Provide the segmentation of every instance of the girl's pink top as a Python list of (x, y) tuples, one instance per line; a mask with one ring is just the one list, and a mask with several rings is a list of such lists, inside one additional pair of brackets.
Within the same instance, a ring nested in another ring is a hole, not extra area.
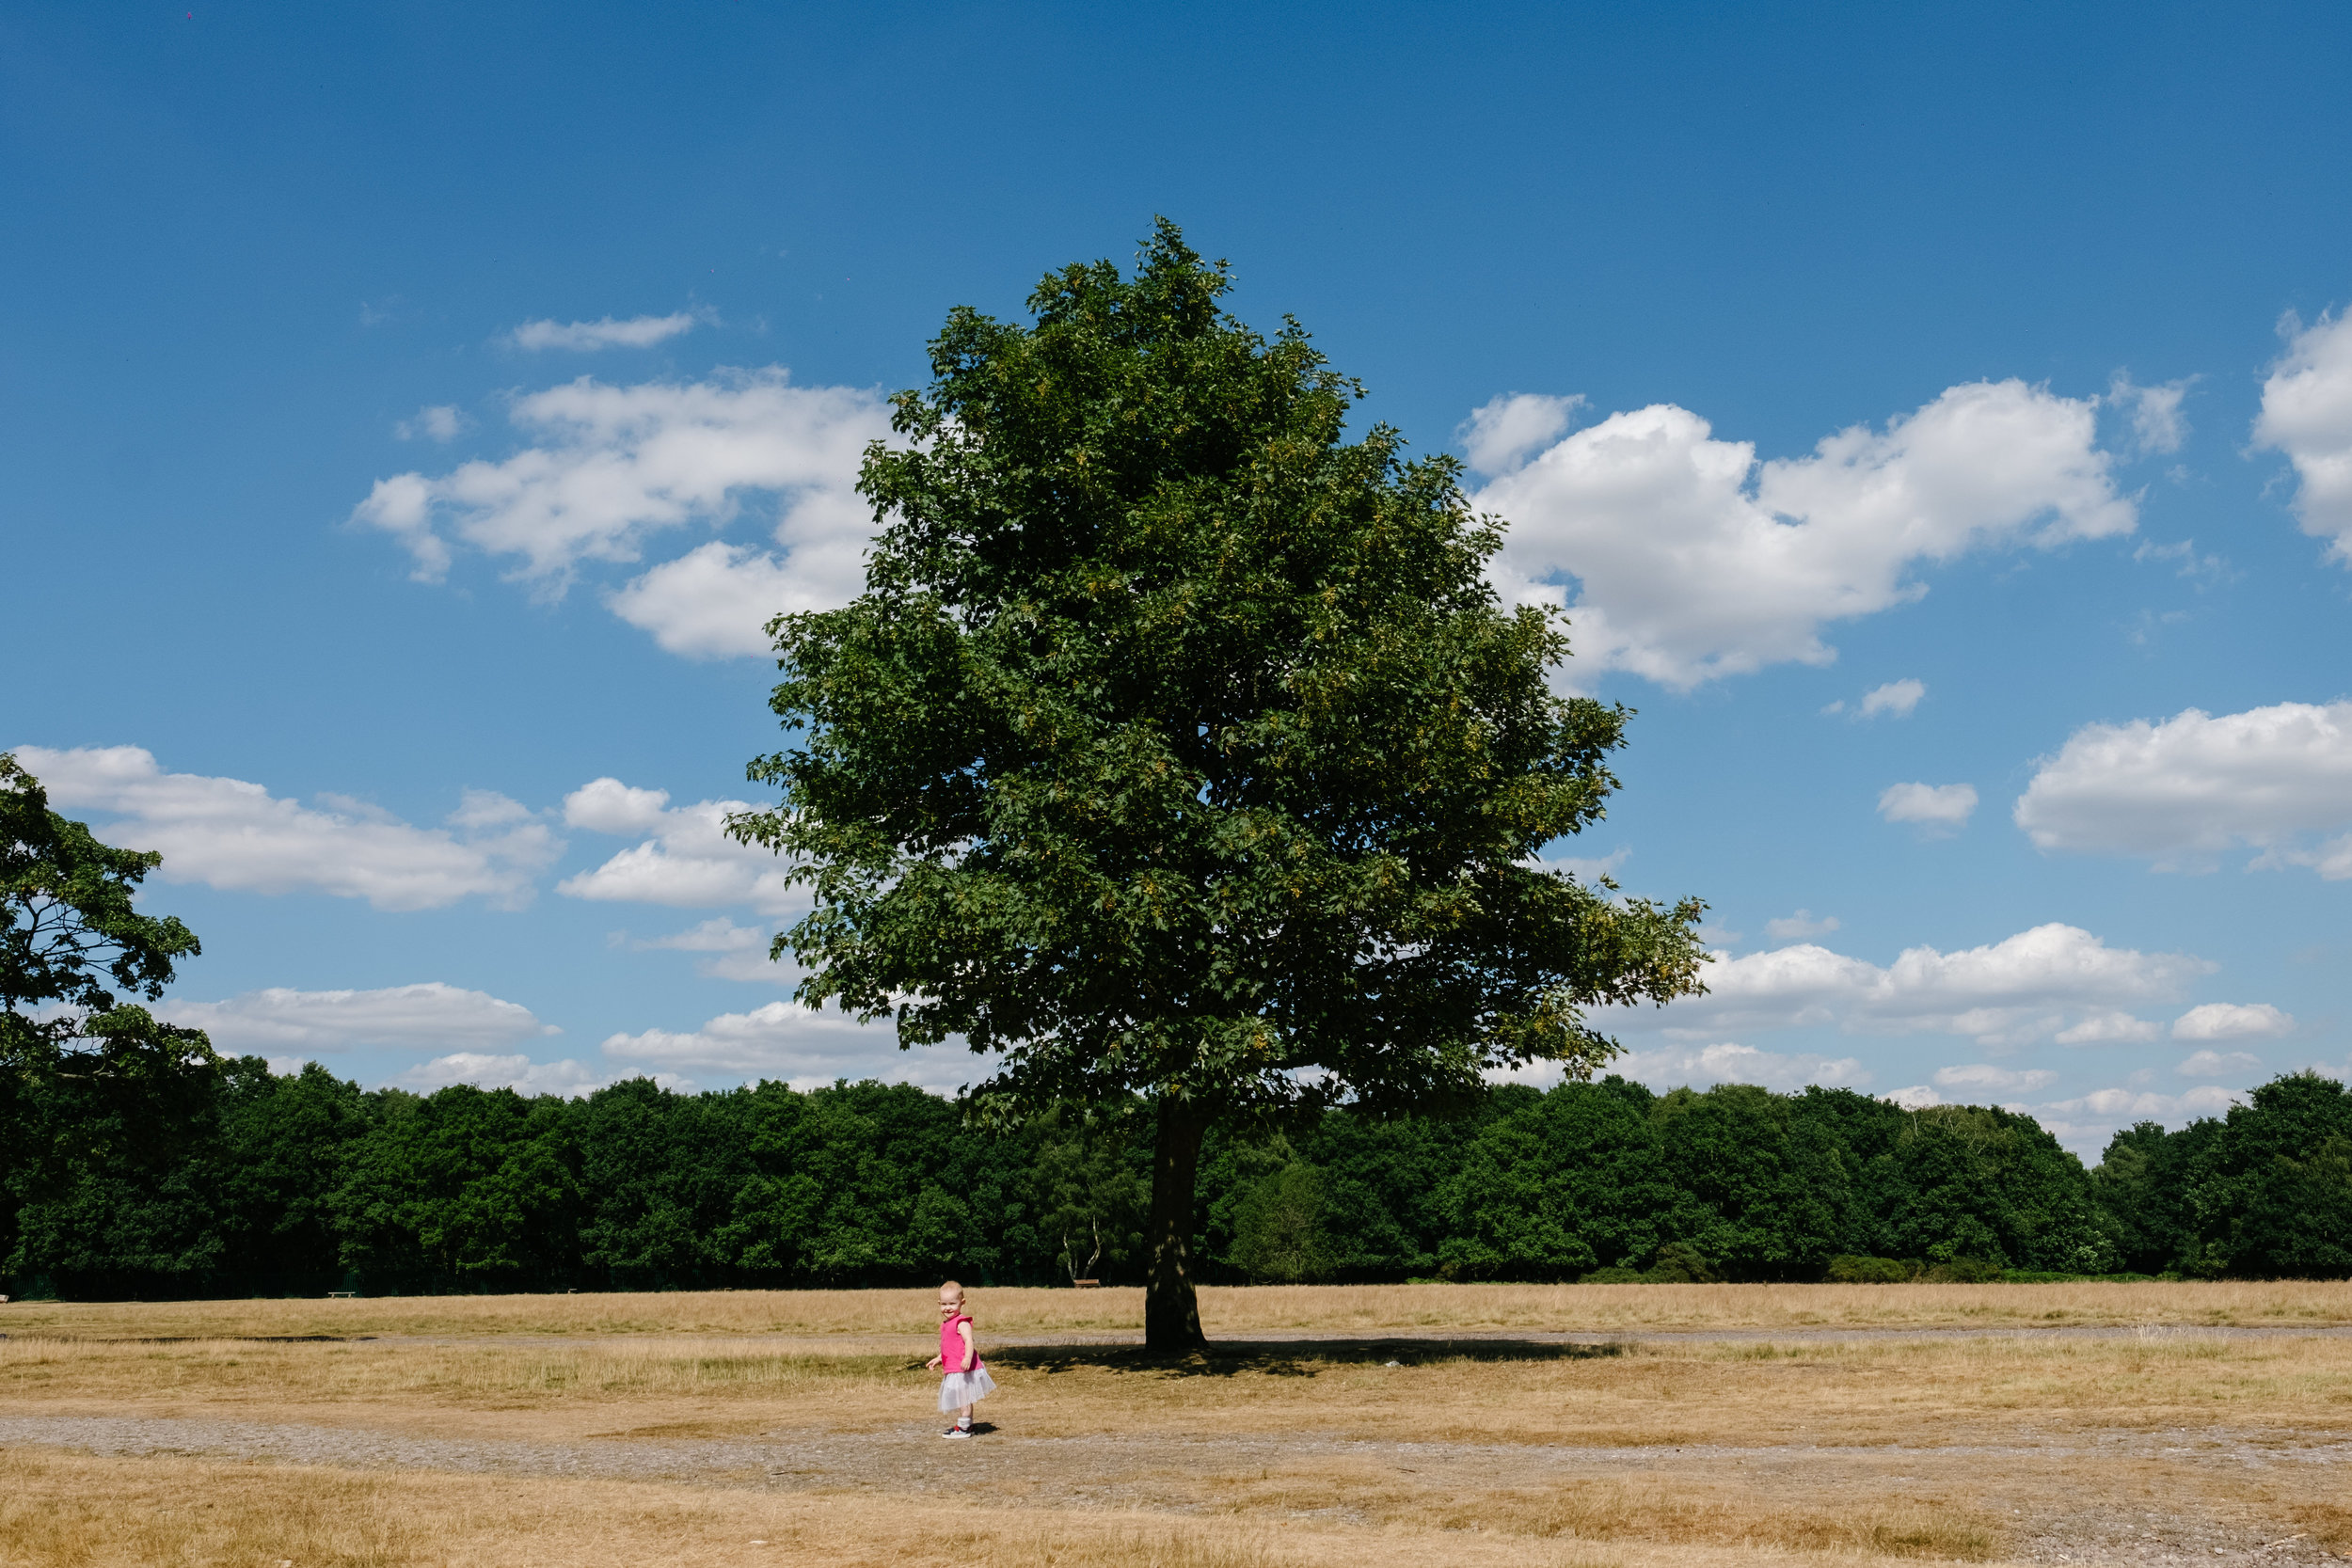
[(965, 1354), (963, 1341), (958, 1331), (958, 1325), (968, 1325), (974, 1322), (969, 1316), (959, 1313), (943, 1322), (940, 1334), (940, 1354), (943, 1363), (943, 1371), (950, 1373), (976, 1370), (980, 1364), (976, 1344), (972, 1352), (971, 1366), (961, 1365)]

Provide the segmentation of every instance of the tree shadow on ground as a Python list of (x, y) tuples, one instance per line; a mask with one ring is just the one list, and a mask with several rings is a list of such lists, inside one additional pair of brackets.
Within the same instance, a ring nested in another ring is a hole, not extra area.
[(1248, 1373), (1276, 1376), (1314, 1376), (1319, 1370), (1365, 1366), (1417, 1366), (1454, 1361), (1503, 1362), (1557, 1362), (1615, 1357), (1625, 1349), (1619, 1343), (1568, 1343), (1502, 1338), (1439, 1339), (1402, 1338), (1283, 1340), (1278, 1341), (1218, 1340), (1199, 1351), (1177, 1354), (1152, 1352), (1136, 1346), (1108, 1345), (1009, 1346), (987, 1352), (991, 1365), (1050, 1373), (1081, 1370), (1153, 1372), (1175, 1376), (1233, 1376)]

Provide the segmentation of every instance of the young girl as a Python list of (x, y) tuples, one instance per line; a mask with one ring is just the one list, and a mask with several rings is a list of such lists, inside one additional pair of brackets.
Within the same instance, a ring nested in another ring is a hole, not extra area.
[(960, 1283), (950, 1280), (940, 1287), (940, 1354), (926, 1364), (945, 1372), (939, 1402), (941, 1412), (956, 1412), (956, 1422), (943, 1433), (949, 1439), (968, 1439), (972, 1434), (972, 1405), (993, 1390), (995, 1386), (978, 1357), (973, 1337), (974, 1321), (965, 1313), (963, 1291)]

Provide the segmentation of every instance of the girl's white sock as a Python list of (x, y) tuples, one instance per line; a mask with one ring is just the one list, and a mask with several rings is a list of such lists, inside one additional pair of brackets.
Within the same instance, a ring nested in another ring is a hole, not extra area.
[(968, 1430), (971, 1425), (971, 1417), (967, 1414), (961, 1414), (957, 1417), (956, 1425), (960, 1428)]

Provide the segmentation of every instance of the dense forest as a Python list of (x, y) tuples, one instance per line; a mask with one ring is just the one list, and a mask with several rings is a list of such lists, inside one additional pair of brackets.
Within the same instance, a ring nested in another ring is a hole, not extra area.
[[(803, 1094), (779, 1084), (690, 1095), (630, 1080), (575, 1101), (456, 1086), (427, 1095), (361, 1088), (316, 1065), (282, 1078), (247, 1057), (160, 1082), (0, 1076), (0, 1291), (71, 1298), (924, 1284), (948, 1274), (994, 1285), (1136, 1280), (1149, 1177), (1147, 1116), (1044, 1117), (1014, 1132), (975, 1127), (957, 1104), (906, 1086), (847, 1083)], [(1660, 1094), (1615, 1077), (1550, 1090), (1500, 1085), (1464, 1117), (1377, 1118), (1343, 1108), (1288, 1131), (1214, 1138), (1200, 1180), (1203, 1277), (1225, 1280), (1990, 1278), (2006, 1273), (2352, 1275), (2352, 1093), (2306, 1073), (2274, 1080), (2226, 1117), (2170, 1132), (2148, 1122), (2120, 1133), (2089, 1171), (2029, 1117), (1985, 1106), (1909, 1110), (1842, 1088), (1782, 1095), (1737, 1085)]]

